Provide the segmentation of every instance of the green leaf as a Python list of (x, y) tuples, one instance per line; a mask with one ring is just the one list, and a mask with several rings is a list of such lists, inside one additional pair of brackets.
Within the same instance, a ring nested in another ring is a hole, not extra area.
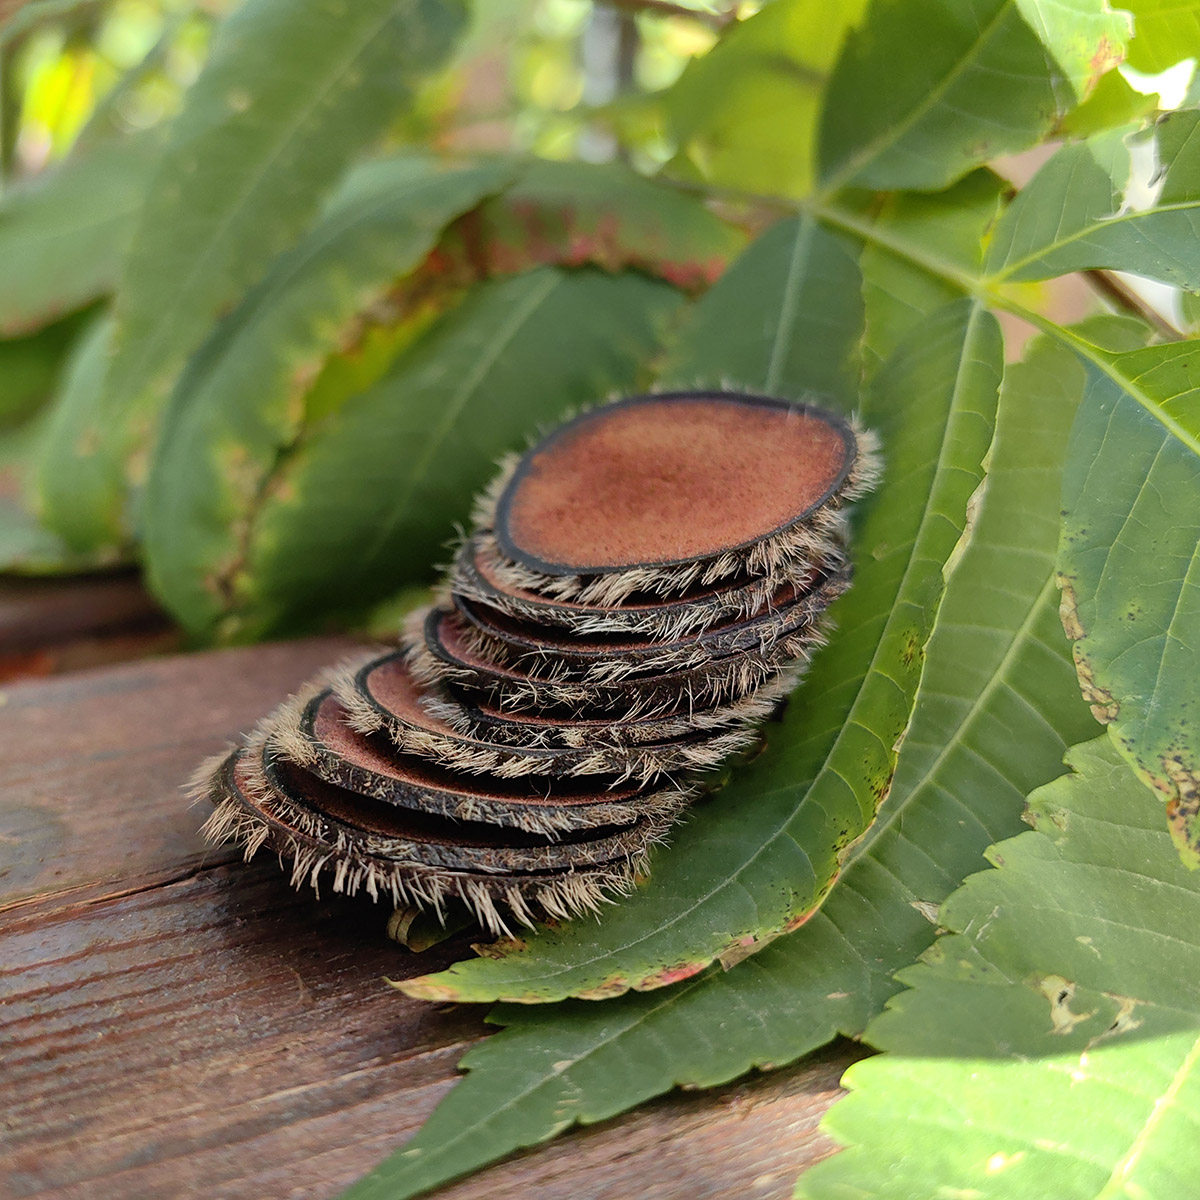
[[(256, 511), (282, 457), (313, 422), (374, 381), (395, 355), (443, 309), (459, 299), (460, 279), (435, 296), (428, 280), (411, 276), (436, 245), (446, 225), (512, 178), (507, 163), (448, 169), (421, 155), (400, 155), (367, 163), (353, 171), (329, 205), (325, 217), (297, 247), (279, 259), (266, 278), (212, 336), (182, 380), (167, 412), (147, 491), (145, 546), (151, 584), (176, 617), (193, 632), (210, 632), (229, 608), (228, 576), (238, 568)], [(331, 359), (345, 365), (336, 381), (332, 378)]]
[(510, 188), (481, 205), (479, 212), (454, 230), (442, 249), (449, 256), (461, 255), (487, 275), (516, 273), (538, 265), (597, 266), (613, 272), (635, 267), (693, 293), (713, 284), (746, 241), (742, 232), (713, 214), (693, 196), (652, 181), (619, 164), (539, 161), (526, 165)]
[(1200, 4), (1195, 0), (1120, 0), (1120, 7), (1131, 11), (1135, 20), (1135, 36), (1129, 48), (1128, 62), (1136, 70), (1150, 74), (1156, 74), (1187, 58), (1200, 56)]
[(154, 132), (108, 139), (66, 159), (61, 165), (11, 190), (0, 201), (0, 337), (24, 333), (78, 309), (108, 292), (114, 285), (147, 180), (161, 151), (161, 140)]
[(850, 35), (827, 90), (819, 143), (821, 185), (826, 194), (845, 185), (877, 189), (938, 190), (993, 157), (1032, 146), (1055, 121), (1065, 106), (1066, 83), (1013, 0), (933, 0), (922, 5), (918, 21), (906, 0), (873, 0), (864, 25)]
[(810, 191), (815, 177), (815, 142), (825, 84), (848, 31), (860, 22), (867, 0), (777, 0), (748, 19), (732, 24), (716, 46), (705, 55), (691, 60), (680, 78), (663, 96), (671, 133), (699, 177), (713, 183), (769, 195), (800, 196)]
[(52, 396), (66, 354), (90, 315), (84, 312), (55, 323), (33, 334), (11, 339), (0, 339), (0, 431), (8, 429), (26, 420)]
[(1128, 158), (1117, 134), (1110, 133), (1061, 149), (1020, 193), (997, 228), (987, 267), (996, 278), (1017, 280), (1040, 279), (1088, 268), (1125, 270), (1200, 291), (1200, 111), (1185, 111), (1168, 115), (1156, 127), (1158, 158), (1165, 168), (1154, 204), (1144, 209), (1122, 209), (1122, 195), (1127, 180)]
[(800, 395), (810, 391), (829, 397), (846, 410), (853, 406), (858, 394), (862, 301), (853, 244), (822, 228), (809, 217), (775, 223), (732, 265), (715, 287), (696, 304), (660, 370), (659, 382), (666, 387), (729, 383), (770, 394)]
[(600, 1005), (568, 1001), (548, 1011), (502, 1005), (487, 1018), (508, 1028), (468, 1054), (462, 1065), (470, 1070), (414, 1139), (350, 1195), (398, 1200), (523, 1147), (546, 1139), (570, 1125), (604, 1119), (675, 1086), (714, 1086), (755, 1067), (780, 1066), (841, 1033), (856, 1037), (896, 989), (891, 973), (911, 963), (934, 935), (927, 915), (966, 875), (984, 865), (983, 851), (993, 840), (1017, 832), (1027, 791), (1059, 774), (1065, 746), (1096, 728), (1077, 695), (1074, 673), (1058, 621), (1053, 573), (1063, 452), (1085, 375), (1071, 352), (1041, 340), (1025, 363), (1010, 368), (1002, 390), (986, 485), (980, 492), (971, 534), (948, 582), (931, 640), (912, 719), (886, 806), (820, 910), (804, 925), (728, 971), (712, 970), (663, 992), (625, 995)]
[(1133, 24), (1127, 12), (1110, 10), (1107, 0), (1016, 0), (1021, 14), (1055, 59), (1080, 99), (1090, 94), (1100, 78), (1124, 59)]
[[(500, 945), (488, 956), (400, 986), (410, 994), (435, 999), (549, 1001), (572, 995), (595, 998), (664, 985), (697, 973), (718, 956), (727, 966), (807, 919), (832, 885), (847, 847), (867, 828), (891, 781), (897, 743), (907, 722), (942, 583), (941, 568), (961, 530), (966, 502), (980, 475), (979, 464), (989, 440), (1000, 367), (1000, 338), (993, 318), (962, 300), (929, 321), (922, 340), (904, 349), (880, 372), (862, 407), (863, 419), (882, 434), (888, 474), (880, 494), (866, 504), (856, 540), (857, 584), (837, 606), (838, 633), (794, 698), (782, 726), (772, 731), (769, 749), (679, 830), (669, 851), (656, 855), (649, 881), (596, 924), (579, 922), (539, 931), (516, 945)], [(728, 344), (745, 358), (747, 328), (759, 329), (761, 369), (783, 356), (776, 345), (812, 317), (782, 300), (771, 278), (779, 260), (773, 239), (756, 242), (745, 258), (767, 263), (756, 303), (731, 314)], [(835, 292), (828, 292), (821, 312), (837, 312)], [(803, 223), (791, 223), (794, 238), (808, 237)], [(786, 390), (795, 394), (800, 379), (789, 376)], [(709, 295), (722, 303), (723, 282)]]
[(245, 637), (305, 622), (323, 611), (364, 609), (405, 582), (426, 578), (455, 521), (466, 518), (472, 494), (492, 476), (497, 455), (520, 446), (531, 428), (616, 391), (634, 390), (666, 322), (681, 300), (670, 286), (628, 272), (618, 276), (544, 269), (479, 286), (458, 307), (434, 324), (373, 388), (347, 404), (282, 456), (251, 511), (242, 514), (240, 553), (226, 575), (230, 599), (220, 632), (226, 637)]
[(1145, 94), (1132, 88), (1119, 71), (1110, 71), (1100, 81), (1087, 100), (1069, 113), (1060, 124), (1059, 131), (1067, 138), (1080, 139), (1122, 126), (1141, 125), (1158, 110), (1160, 98), (1157, 94)]
[(1200, 701), (1195, 690), (1200, 664), (1200, 343), (1180, 342), (1108, 356), (1093, 354), (1093, 377), (1076, 423), (1068, 453), (1063, 495), (1064, 517), (1059, 563), (1063, 621), (1075, 644), (1075, 657), (1086, 700), (1141, 776), (1166, 799), (1172, 831), (1188, 861), (1200, 865)]
[[(866, 329), (863, 348), (864, 372), (869, 379), (886, 359), (935, 312), (961, 295), (960, 289), (941, 276), (918, 266), (904, 252), (904, 246), (926, 246), (937, 258), (937, 264), (973, 276), (980, 275), (984, 242), (1002, 209), (1007, 184), (990, 171), (983, 169), (971, 173), (945, 192), (926, 195), (899, 192), (878, 204), (872, 229), (876, 239), (865, 244), (861, 256)], [(900, 246), (899, 252), (888, 247), (891, 243)]]
[(124, 465), (124, 445), (118, 430), (100, 418), (102, 384), (113, 335), (112, 316), (106, 314), (98, 318), (76, 343), (64, 369), (59, 391), (47, 414), (47, 425), (36, 454), (32, 487), (35, 515), (76, 554), (99, 554), (110, 562), (119, 556), (122, 490), (119, 485)]
[(246, 0), (221, 23), (208, 62), (188, 94), (148, 193), (119, 286), (114, 350), (99, 416), (107, 423), (121, 422), (131, 452), (130, 481), (140, 483), (161, 404), (186, 356), (200, 344), (216, 315), (237, 300), (275, 255), (289, 246), (312, 218), (321, 198), (356, 151), (374, 142), (411, 95), (412, 82), (445, 58), (462, 23), (461, 5), (451, 0), (307, 0)]
[(1181, 865), (1162, 826), (1157, 806), (1105, 739), (1075, 748), (1068, 759), (1075, 772), (1035, 792), (1028, 817), (1035, 830), (1001, 843), (989, 853), (997, 868), (974, 876), (942, 906), (941, 921), (951, 932), (900, 978), (910, 987), (867, 1029), (868, 1040), (888, 1053), (852, 1067), (844, 1079), (853, 1094), (830, 1111), (825, 1127), (849, 1149), (804, 1174), (796, 1194), (806, 1200), (908, 1200), (915, 1196), (969, 1196), (982, 1200), (1022, 1200), (1033, 1195), (1068, 1200), (1127, 1197), (1167, 1200), (1194, 1195), (1200, 1187), (1200, 1152), (1190, 1134), (1200, 1119), (1200, 876)]

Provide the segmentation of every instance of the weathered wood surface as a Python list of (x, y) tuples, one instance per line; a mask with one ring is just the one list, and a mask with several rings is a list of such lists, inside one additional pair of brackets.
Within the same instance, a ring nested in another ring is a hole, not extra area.
[(131, 570), (69, 578), (0, 578), (0, 682), (106, 665), (179, 648), (180, 635)]
[[(385, 987), (382, 976), (420, 973), (462, 952), (454, 943), (417, 959), (383, 939), (384, 911), (367, 904), (291, 893), (273, 860), (244, 865), (230, 852), (204, 849), (195, 832), (203, 814), (188, 808), (178, 788), (200, 758), (219, 749), (319, 666), (337, 658), (350, 643), (328, 639), (158, 660), (9, 685), (0, 699), (0, 1197), (217, 1198), (333, 1197), (415, 1130), (453, 1081), (457, 1059), (485, 1030), (479, 1008), (422, 1006)], [(443, 1191), (456, 1200), (512, 1195), (549, 1198), (786, 1198), (799, 1169), (830, 1150), (816, 1127), (854, 1050), (839, 1045), (791, 1069), (708, 1093), (679, 1094), (511, 1161)]]

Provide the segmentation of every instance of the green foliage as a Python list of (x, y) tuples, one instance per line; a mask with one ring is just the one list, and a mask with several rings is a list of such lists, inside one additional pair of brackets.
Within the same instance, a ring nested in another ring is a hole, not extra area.
[[(816, 174), (815, 145), (827, 76), (837, 60), (845, 35), (860, 21), (867, 0), (775, 0), (752, 17), (735, 25), (710, 53), (691, 62), (664, 99), (668, 123), (679, 146), (676, 170), (686, 169), (708, 182), (774, 195), (799, 196), (810, 190)], [(722, 97), (719, 105), (708, 100), (715, 90)]]
[[(97, 424), (122, 426), (116, 436), (133, 457), (126, 475), (135, 487), (143, 478), (159, 406), (186, 355), (197, 347), (213, 320), (297, 237), (353, 152), (376, 141), (412, 93), (413, 77), (437, 65), (450, 49), (462, 22), (459, 5), (435, 0), (362, 0), (348, 7), (334, 0), (311, 0), (299, 8), (288, 0), (247, 0), (223, 22), (206, 69), (187, 96), (145, 196), (117, 294), (113, 351), (97, 413)], [(119, 542), (133, 526), (124, 519), (105, 532)]]
[(162, 150), (157, 134), (146, 133), (110, 139), (80, 151), (51, 171), (5, 193), (0, 199), (0, 333), (6, 337), (35, 329), (108, 293), (114, 285), (146, 183)]
[(805, 1174), (797, 1194), (810, 1200), (961, 1195), (997, 1200), (1049, 1194), (1064, 1200), (1123, 1195), (1166, 1200), (1193, 1194), (1200, 1164), (1190, 1132), (1200, 1115), (1200, 992), (1200, 949), (1194, 935), (1200, 915), (1200, 875), (1182, 866), (1162, 825), (1158, 806), (1105, 739), (1075, 748), (1069, 760), (1075, 772), (1033, 794), (1028, 817), (1035, 830), (1001, 843), (989, 854), (996, 868), (974, 876), (944, 904), (939, 919), (949, 932), (900, 980), (909, 986), (867, 1030), (868, 1039), (887, 1053), (853, 1067), (845, 1079), (853, 1094), (831, 1110), (827, 1128), (852, 1148)]
[(919, 23), (904, 0), (873, 0), (864, 24), (850, 36), (828, 83), (819, 140), (820, 182), (827, 193), (844, 186), (884, 189), (937, 190), (997, 155), (1031, 146), (1054, 122), (1066, 104), (1063, 89), (1069, 86), (1039, 38), (1023, 19), (1015, 0), (936, 0), (923, 4)]
[(1195, 291), (1200, 287), (1200, 113), (1188, 111), (1167, 116), (1156, 128), (1156, 148), (1164, 167), (1156, 200), (1150, 207), (1121, 209), (1129, 171), (1128, 147), (1118, 134), (1105, 134), (1061, 149), (1022, 192), (999, 223), (989, 253), (988, 268), (999, 279), (1041, 279), (1083, 268), (1103, 268), (1133, 271)]
[[(137, 560), (160, 598), (198, 642), (241, 640), (365, 621), (390, 621), (430, 571), (496, 458), (569, 409), (649, 386), (734, 385), (790, 396), (817, 395), (882, 436), (884, 479), (855, 517), (856, 586), (837, 603), (837, 629), (759, 757), (692, 813), (632, 896), (595, 920), (544, 927), (403, 989), (432, 999), (507, 1000), (489, 1018), (506, 1027), (465, 1059), (469, 1072), (414, 1141), (351, 1193), (399, 1200), (577, 1124), (601, 1120), (674, 1086), (708, 1086), (794, 1059), (841, 1032), (887, 1051), (851, 1074), (858, 1089), (830, 1126), (856, 1149), (805, 1177), (808, 1196), (1182, 1195), (1200, 1191), (1200, 1167), (1177, 1150), (1195, 1086), (1191, 944), (1200, 805), (1200, 406), (1194, 334), (1200, 282), (1200, 111), (1158, 112), (1139, 77), (1200, 53), (1200, 6), (1143, 0), (934, 0), (919, 11), (899, 0), (775, 0), (747, 19), (641, 13), (646, 41), (712, 46), (662, 93), (572, 105), (582, 19), (541, 8), (537, 36), (493, 8), (459, 51), (460, 0), (245, 0), (220, 19), (205, 67), (161, 129), (128, 130), (170, 35), (123, 75), (66, 160), (15, 184), (12, 105), (0, 117), (0, 559), (10, 571), (60, 571)], [(514, 93), (541, 99), (511, 120), (474, 98), (470, 54), (496, 54), (496, 29), (517, 43)], [(35, 29), (82, 20), (90, 0), (28, 4), (0, 41), (0, 105), (11, 99), (13, 56)], [(1065, 324), (1055, 280), (1080, 271), (1127, 312)], [(1135, 296), (1116, 270), (1181, 289), (1179, 333)], [(1054, 140), (1032, 179), (1003, 157)], [(1076, 775), (1058, 780), (1063, 751), (1099, 728), (1107, 737), (1073, 752)], [(206, 31), (212, 16), (183, 4), (177, 17)], [(1036, 831), (1014, 838), (1030, 792)], [(522, 158), (521, 145), (549, 149), (569, 162)], [(607, 140), (637, 168), (604, 162)]]

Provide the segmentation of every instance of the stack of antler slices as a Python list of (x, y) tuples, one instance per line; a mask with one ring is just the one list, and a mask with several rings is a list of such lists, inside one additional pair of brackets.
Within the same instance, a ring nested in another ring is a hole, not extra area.
[(235, 837), (249, 856), (265, 844), (290, 861), (295, 884), (330, 873), (334, 891), (385, 894), (397, 904), (436, 908), (458, 897), (492, 930), (544, 916), (571, 916), (630, 886), (647, 853), (703, 787), (703, 774), (756, 743), (760, 724), (792, 687), (822, 635), (822, 614), (849, 583), (846, 503), (872, 487), (876, 471), (871, 439), (838, 415), (810, 405), (726, 391), (634, 397), (585, 412), (509, 463), (476, 508), (473, 531), (460, 546), (438, 604), (416, 615), (399, 649), (363, 657), (310, 684), (265, 720), (240, 749), (203, 768), (197, 789), (217, 806), (205, 829), (212, 841)]

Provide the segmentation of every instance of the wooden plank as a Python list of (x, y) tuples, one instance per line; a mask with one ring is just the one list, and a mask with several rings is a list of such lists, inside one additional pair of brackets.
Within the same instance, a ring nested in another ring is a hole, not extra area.
[[(0, 1129), (0, 1196), (110, 1199), (333, 1197), (413, 1132), (455, 1079), (455, 1062), (485, 1030), (481, 1008), (421, 1005), (388, 988), (382, 978), (422, 973), (463, 955), (464, 939), (414, 957), (384, 939), (385, 910), (366, 901), (295, 894), (269, 857), (248, 865), (202, 849), (194, 833), (201, 814), (187, 811), (176, 788), (199, 758), (217, 748), (318, 667), (339, 657), (348, 643), (325, 640), (171, 659), (11, 687), (0, 710), (0, 806), (5, 823), (0, 845), (8, 873), (0, 903), (0, 1071), (5, 1085)], [(638, 1112), (523, 1155), (444, 1191), (457, 1200), (521, 1194), (535, 1200), (569, 1197), (747, 1197), (783, 1200), (802, 1166), (830, 1150), (815, 1128), (854, 1050), (841, 1044), (789, 1070), (712, 1092), (670, 1096)]]
[(12, 577), (0, 579), (0, 684), (19, 679), (79, 670), (177, 651), (183, 636), (145, 590), (138, 575), (130, 570), (91, 576), (25, 579)]
[(138, 887), (186, 874), (214, 857), (197, 836), (198, 814), (189, 810), (180, 789), (199, 761), (230, 743), (310, 674), (348, 651), (355, 644), (345, 639), (321, 639), (134, 663), (115, 668), (11, 685), (0, 691), (0, 909), (32, 896), (81, 888), (92, 895)]

